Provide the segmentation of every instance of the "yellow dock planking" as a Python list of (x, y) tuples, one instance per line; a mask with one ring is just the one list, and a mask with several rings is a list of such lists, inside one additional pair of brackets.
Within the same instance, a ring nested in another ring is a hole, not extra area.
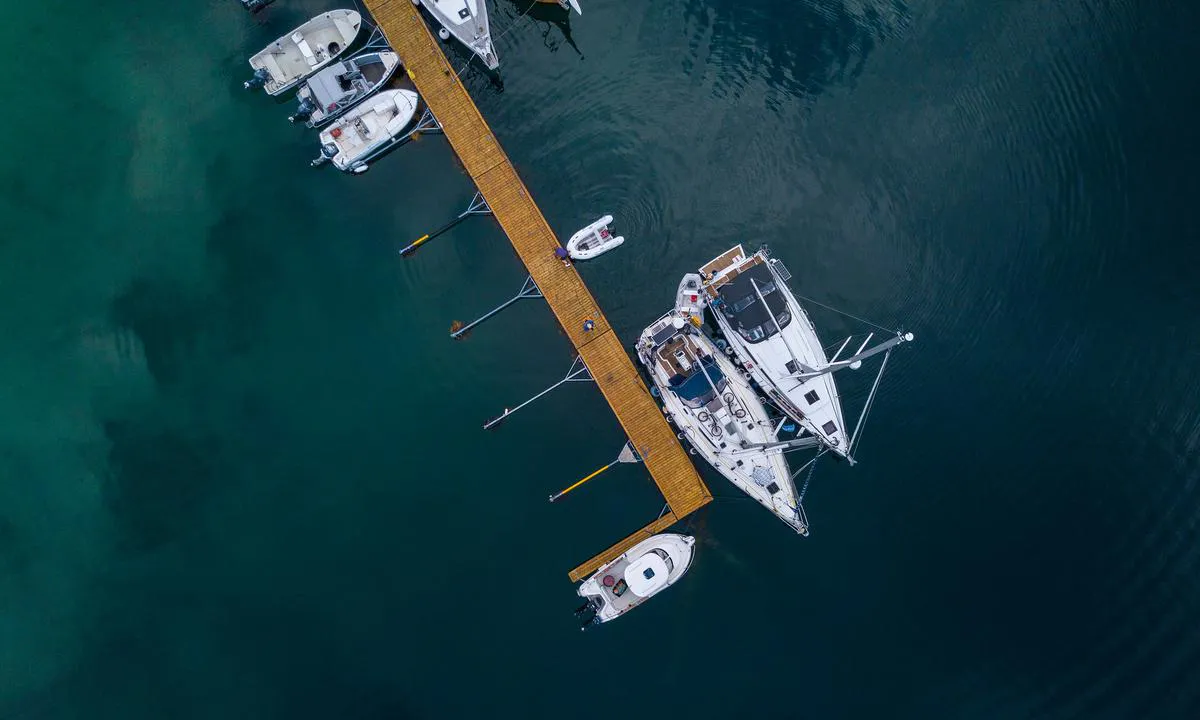
[[(392, 47), (400, 56), (416, 88), (441, 125), (446, 136), (584, 362), (669, 505), (671, 511), (570, 572), (570, 579), (576, 582), (646, 537), (662, 530), (711, 501), (711, 496), (638, 374), (630, 358), (577, 272), (554, 257), (557, 239), (411, 0), (364, 0)], [(592, 331), (583, 331), (585, 319), (594, 322)]]

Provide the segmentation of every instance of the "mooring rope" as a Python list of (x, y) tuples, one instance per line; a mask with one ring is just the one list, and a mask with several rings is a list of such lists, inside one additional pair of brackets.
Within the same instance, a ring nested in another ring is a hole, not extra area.
[(821, 452), (811, 461), (808, 475), (807, 475), (803, 484), (797, 500), (797, 505), (801, 506), (802, 504), (815, 470), (816, 465), (816, 461), (824, 451)]

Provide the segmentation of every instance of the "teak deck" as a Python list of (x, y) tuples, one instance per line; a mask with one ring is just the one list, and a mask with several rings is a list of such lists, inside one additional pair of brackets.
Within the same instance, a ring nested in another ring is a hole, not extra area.
[[(643, 539), (712, 501), (711, 495), (639, 376), (629, 356), (575, 269), (566, 267), (554, 255), (558, 241), (411, 0), (366, 0), (367, 6), (393, 49), (399, 54), (417, 90), (443, 128), (444, 133), (589, 370), (670, 507), (670, 512), (570, 572), (572, 582), (581, 579)], [(590, 332), (582, 328), (589, 318), (595, 325)]]

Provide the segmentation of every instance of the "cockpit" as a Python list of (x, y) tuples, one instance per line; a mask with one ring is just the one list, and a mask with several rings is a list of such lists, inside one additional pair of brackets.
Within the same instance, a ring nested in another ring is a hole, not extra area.
[(758, 343), (776, 334), (793, 320), (785, 298), (779, 290), (769, 269), (764, 264), (758, 264), (743, 271), (720, 288), (719, 296), (722, 301), (719, 306), (720, 310), (747, 343)]

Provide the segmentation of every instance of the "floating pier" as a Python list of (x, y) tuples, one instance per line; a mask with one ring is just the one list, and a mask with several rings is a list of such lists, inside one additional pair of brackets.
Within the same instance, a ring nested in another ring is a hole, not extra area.
[(666, 528), (711, 501), (712, 496), (638, 374), (630, 358), (574, 267), (566, 267), (554, 254), (559, 242), (411, 0), (365, 0), (366, 6), (401, 59), (411, 79), (527, 269), (531, 281), (544, 296), (670, 507), (648, 525), (572, 570), (569, 576), (572, 581), (580, 580), (643, 539)]

